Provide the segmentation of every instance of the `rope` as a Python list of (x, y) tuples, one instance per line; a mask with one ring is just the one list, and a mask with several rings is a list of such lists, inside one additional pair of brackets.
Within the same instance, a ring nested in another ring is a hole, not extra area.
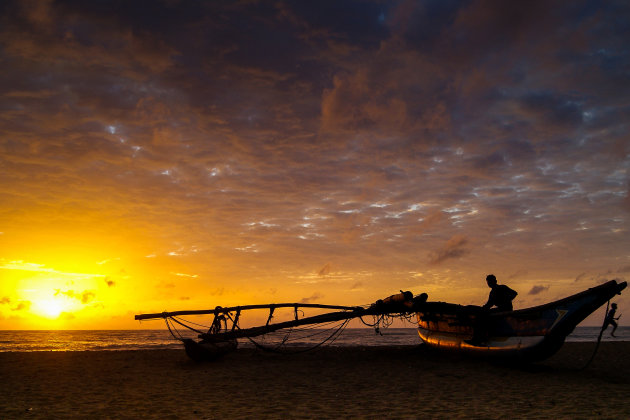
[[(202, 327), (206, 330), (210, 328), (211, 327), (206, 324), (202, 324), (198, 323), (188, 320), (183, 320), (179, 317), (175, 316), (170, 317), (173, 318), (179, 319), (183, 322), (201, 327)], [(229, 314), (228, 315), (229, 317)]]
[(182, 322), (177, 319), (175, 318), (177, 317), (171, 317), (171, 321), (176, 323), (180, 325), (185, 328), (186, 328), (199, 334), (203, 334), (203, 332), (199, 330), (189, 326)]
[(578, 370), (585, 370), (590, 364), (594, 359), (600, 345), (602, 338), (603, 333), (607, 327), (606, 320), (608, 313), (609, 308), (610, 300), (608, 300), (603, 322), (602, 327), (599, 334), (596, 346), (591, 357), (585, 365), (580, 369)]
[[(165, 318), (165, 322), (169, 331), (174, 339), (178, 340), (183, 342), (184, 340), (179, 332), (175, 327), (171, 328), (171, 326), (169, 322), (169, 318)], [(176, 331), (177, 335), (175, 333)]]
[(267, 351), (272, 352), (287, 354), (296, 354), (314, 350), (322, 346), (327, 343), (330, 344), (336, 340), (347, 325), (350, 320), (344, 320), (329, 336), (320, 342), (315, 345), (310, 347), (292, 351), (288, 350), (280, 350), (286, 342), (288, 337), (288, 333), (282, 342), (273, 347), (264, 345), (254, 340), (250, 337), (246, 337), (256, 348)]

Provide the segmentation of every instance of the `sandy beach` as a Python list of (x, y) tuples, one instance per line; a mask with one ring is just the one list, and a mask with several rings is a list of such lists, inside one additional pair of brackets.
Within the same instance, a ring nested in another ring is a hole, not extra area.
[(594, 362), (585, 370), (579, 370), (590, 357), (595, 343), (568, 343), (553, 357), (544, 362), (518, 368), (494, 364), (486, 361), (436, 353), (421, 346), (393, 347), (355, 347), (325, 348), (318, 351), (293, 355), (282, 355), (240, 350), (217, 362), (200, 364), (190, 361), (182, 351), (50, 352), (0, 353), (0, 418), (175, 418), (208, 419), (239, 418), (597, 418), (630, 418), (630, 357), (630, 342), (602, 343)]

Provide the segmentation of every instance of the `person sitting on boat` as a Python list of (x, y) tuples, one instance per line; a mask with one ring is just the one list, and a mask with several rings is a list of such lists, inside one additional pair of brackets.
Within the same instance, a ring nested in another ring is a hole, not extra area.
[(617, 309), (617, 304), (612, 302), (611, 307), (606, 316), (603, 329), (605, 330), (610, 325), (614, 326), (613, 327), (611, 334), (612, 337), (616, 337), (614, 334), (618, 326), (617, 322), (616, 322), (620, 317), (620, 316), (615, 318), (615, 314)]
[(512, 302), (518, 293), (512, 289), (505, 285), (499, 285), (496, 278), (492, 273), (486, 277), (486, 282), (491, 289), (487, 303), (481, 308), (485, 309), (489, 309), (495, 306), (498, 311), (512, 311), (513, 309)]
[(465, 340), (466, 343), (475, 346), (484, 346), (488, 339), (488, 325), (489, 315), (488, 310), (495, 306), (497, 311), (513, 311), (512, 300), (517, 296), (517, 292), (505, 285), (499, 285), (496, 278), (493, 274), (489, 274), (486, 278), (486, 282), (491, 289), (487, 303), (480, 308), (482, 309), (476, 316), (473, 328), (473, 337), (469, 340)]

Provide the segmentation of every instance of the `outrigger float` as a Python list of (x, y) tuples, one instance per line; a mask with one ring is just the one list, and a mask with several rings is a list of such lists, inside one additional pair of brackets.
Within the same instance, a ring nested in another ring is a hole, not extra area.
[[(611, 281), (557, 301), (530, 308), (505, 312), (487, 311), (478, 306), (465, 306), (441, 302), (429, 302), (427, 294), (423, 293), (415, 297), (409, 291), (394, 295), (368, 306), (346, 306), (298, 303), (252, 305), (229, 307), (217, 307), (213, 309), (169, 312), (136, 315), (135, 320), (164, 319), (169, 330), (175, 338), (182, 341), (188, 356), (197, 361), (213, 360), (237, 348), (238, 339), (248, 339), (257, 347), (269, 350), (278, 350), (289, 343), (291, 334), (298, 333), (314, 335), (326, 334), (315, 347), (331, 342), (341, 333), (351, 319), (359, 318), (367, 325), (377, 329), (381, 326), (388, 326), (396, 318), (412, 321), (415, 315), (419, 335), (425, 345), (435, 348), (482, 355), (523, 362), (531, 362), (543, 360), (555, 354), (562, 346), (566, 338), (580, 322), (627, 287), (627, 282)], [(240, 328), (241, 314), (256, 310), (269, 310), (265, 325), (246, 328)], [(189, 315), (214, 315), (210, 328), (182, 319)], [(276, 309), (293, 309), (292, 319), (272, 323)], [(280, 339), (271, 347), (258, 338), (281, 334)], [(179, 332), (177, 325), (197, 334), (198, 339), (186, 338)], [(331, 311), (317, 315), (299, 317), (306, 309)], [(373, 322), (368, 322), (363, 318), (371, 318)]]

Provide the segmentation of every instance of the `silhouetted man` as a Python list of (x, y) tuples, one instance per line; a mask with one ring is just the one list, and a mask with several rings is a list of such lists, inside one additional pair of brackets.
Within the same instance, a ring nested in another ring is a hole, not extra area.
[(497, 279), (492, 273), (486, 277), (486, 282), (491, 289), (487, 303), (483, 305), (483, 309), (489, 309), (496, 305), (498, 311), (513, 311), (512, 301), (517, 295), (518, 293), (507, 286), (497, 284)]
[(610, 325), (614, 326), (611, 332), (611, 336), (616, 337), (614, 334), (618, 326), (617, 322), (616, 321), (621, 317), (615, 317), (616, 310), (617, 308), (617, 304), (612, 302), (611, 307), (611, 308), (608, 312), (605, 319), (605, 323), (603, 328), (604, 330)]
[(481, 307), (483, 308), (477, 315), (473, 329), (473, 337), (469, 340), (465, 340), (466, 343), (475, 346), (484, 346), (488, 339), (488, 333), (489, 309), (495, 306), (497, 311), (513, 311), (512, 300), (517, 296), (517, 292), (505, 285), (498, 285), (496, 277), (491, 274), (486, 277), (486, 282), (491, 289), (487, 303)]

